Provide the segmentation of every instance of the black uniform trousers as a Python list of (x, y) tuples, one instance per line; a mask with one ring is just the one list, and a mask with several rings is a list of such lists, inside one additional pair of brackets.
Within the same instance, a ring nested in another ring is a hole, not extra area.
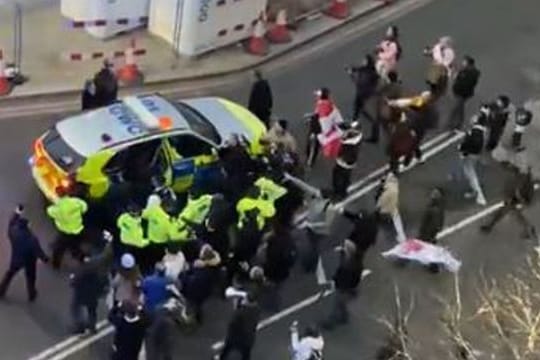
[(332, 182), (333, 194), (336, 198), (341, 199), (345, 198), (347, 195), (347, 190), (350, 184), (351, 180), (352, 169), (346, 168), (336, 163), (333, 169), (332, 176)]
[(60, 268), (65, 253), (68, 249), (73, 257), (82, 257), (82, 252), (80, 248), (83, 236), (81, 232), (81, 234), (71, 234), (59, 233), (57, 238), (53, 245), (52, 260), (52, 266), (56, 269)]
[[(86, 329), (92, 331), (96, 331), (98, 301), (93, 299), (89, 301), (81, 301), (73, 298), (71, 305), (71, 313), (74, 323), (75, 328), (74, 330), (78, 332), (82, 332)], [(86, 316), (83, 315), (86, 310)]]
[(13, 278), (20, 270), (24, 269), (25, 273), (27, 291), (29, 299), (31, 300), (35, 297), (37, 293), (35, 284), (36, 282), (36, 267), (37, 259), (34, 257), (26, 259), (22, 260), (24, 261), (11, 262), (10, 266), (6, 272), (0, 284), (0, 297), (4, 296)]
[(515, 203), (511, 202), (505, 202), (503, 206), (495, 212), (493, 216), (482, 228), (489, 231), (501, 220), (510, 213), (514, 215), (520, 225), (522, 229), (522, 235), (527, 236), (534, 235), (534, 227), (525, 216), (522, 211), (522, 210), (517, 207)]

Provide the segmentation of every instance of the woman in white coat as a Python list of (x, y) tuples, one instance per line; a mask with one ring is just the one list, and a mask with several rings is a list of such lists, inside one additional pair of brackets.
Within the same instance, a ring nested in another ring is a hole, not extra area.
[(324, 340), (319, 330), (313, 326), (308, 326), (304, 331), (302, 337), (300, 337), (298, 327), (298, 322), (294, 321), (290, 328), (291, 334), (291, 348), (292, 360), (322, 360), (323, 358)]

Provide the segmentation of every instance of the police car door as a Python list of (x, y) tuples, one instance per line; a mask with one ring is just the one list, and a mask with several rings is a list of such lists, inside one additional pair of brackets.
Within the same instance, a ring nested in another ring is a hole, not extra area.
[(171, 136), (167, 139), (172, 164), (173, 188), (176, 192), (184, 192), (193, 187), (197, 191), (209, 191), (216, 190), (217, 183), (221, 178), (221, 173), (218, 162), (217, 152), (213, 145), (202, 138), (190, 133), (182, 134)]

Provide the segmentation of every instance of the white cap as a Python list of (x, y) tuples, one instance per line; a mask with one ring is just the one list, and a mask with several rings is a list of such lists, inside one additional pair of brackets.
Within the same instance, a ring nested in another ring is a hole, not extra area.
[(122, 255), (121, 260), (121, 264), (122, 268), (126, 269), (130, 269), (134, 268), (136, 263), (135, 259), (132, 254), (126, 253)]
[(161, 200), (160, 196), (156, 194), (153, 194), (149, 196), (147, 202), (147, 207), (154, 206), (158, 205), (157, 206), (161, 205)]

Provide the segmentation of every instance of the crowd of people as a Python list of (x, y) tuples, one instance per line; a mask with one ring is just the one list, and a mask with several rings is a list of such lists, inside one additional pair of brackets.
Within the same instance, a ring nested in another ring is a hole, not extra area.
[[(348, 321), (347, 303), (354, 297), (366, 271), (363, 264), (366, 253), (376, 242), (379, 227), (390, 230), (398, 243), (407, 240), (399, 209), (400, 177), (402, 170), (414, 161), (424, 161), (420, 145), (428, 132), (439, 125), (439, 101), (451, 86), (454, 103), (444, 126), (462, 136), (454, 179), (465, 179), (471, 190), (464, 195), (482, 206), (488, 203), (476, 172), (477, 161), (487, 152), (509, 169), (509, 179), (505, 192), (505, 206), (481, 229), (488, 233), (507, 212), (517, 212), (525, 237), (534, 234), (534, 228), (520, 211), (532, 200), (532, 175), (525, 158), (521, 135), (533, 117), (528, 109), (513, 106), (508, 96), (502, 95), (482, 106), (469, 125), (466, 121), (465, 105), (474, 94), (480, 75), (472, 56), (464, 56), (462, 66), (457, 65), (451, 38), (444, 37), (423, 52), (430, 57), (425, 90), (415, 95), (407, 94), (398, 74), (402, 50), (397, 27), (392, 26), (373, 54), (366, 55), (361, 65), (345, 68), (356, 88), (351, 121), (345, 121), (328, 88), (317, 90), (314, 112), (307, 116), (306, 147), (303, 154), (285, 119), (272, 120), (273, 98), (269, 82), (257, 71), (248, 107), (270, 129), (261, 142), (267, 150), (263, 156), (253, 157), (244, 138), (233, 136), (220, 150), (219, 157), (224, 179), (211, 193), (192, 192), (185, 198), (160, 189), (147, 195), (145, 205), (132, 201), (111, 204), (115, 221), (99, 222), (99, 242), (89, 228), (96, 227), (96, 216), (82, 195), (83, 188), (60, 194), (59, 200), (47, 207), (47, 214), (54, 222), (59, 235), (53, 247), (52, 266), (61, 269), (64, 252), (69, 251), (79, 264), (70, 277), (73, 293), (71, 308), (74, 334), (95, 333), (99, 299), (106, 298), (111, 322), (116, 328), (111, 359), (122, 360), (137, 359), (143, 345), (158, 359), (173, 359), (173, 334), (176, 327), (192, 327), (205, 321), (205, 302), (215, 293), (232, 302), (233, 310), (223, 348), (214, 358), (223, 360), (237, 350), (244, 360), (250, 360), (262, 311), (277, 312), (281, 306), (280, 292), (298, 257), (307, 271), (316, 272), (321, 237), (327, 234), (327, 223), (308, 220), (304, 225), (311, 245), (309, 251), (300, 255), (291, 232), (295, 226), (294, 215), (306, 203), (316, 217), (325, 213), (336, 202), (346, 199), (362, 142), (378, 143), (383, 130), (390, 171), (381, 180), (374, 208), (355, 212), (340, 208), (339, 214), (351, 222), (353, 230), (337, 248), (341, 258), (331, 282), (334, 292), (331, 311), (319, 324), (307, 326), (301, 337), (296, 322), (291, 328), (292, 358), (296, 360), (321, 360), (324, 344), (320, 327), (329, 330)], [(25, 269), (30, 302), (36, 300), (35, 274), (37, 260), (49, 261), (29, 227), (21, 204), (10, 220), (8, 234), (13, 246), (12, 262), (0, 286), (0, 296), (4, 296), (12, 278), (21, 269)], [(436, 244), (437, 233), (445, 226), (445, 190), (436, 187), (430, 194), (416, 238)], [(114, 75), (106, 62), (105, 67), (85, 89), (85, 109), (101, 106), (116, 97), (117, 87), (111, 86)], [(321, 155), (334, 163), (329, 188), (313, 193), (299, 180), (307, 169), (315, 166)], [(364, 139), (362, 121), (370, 124), (370, 135)], [(375, 102), (376, 113), (372, 115), (367, 106), (368, 102)], [(437, 274), (439, 265), (428, 264), (428, 270)]]

